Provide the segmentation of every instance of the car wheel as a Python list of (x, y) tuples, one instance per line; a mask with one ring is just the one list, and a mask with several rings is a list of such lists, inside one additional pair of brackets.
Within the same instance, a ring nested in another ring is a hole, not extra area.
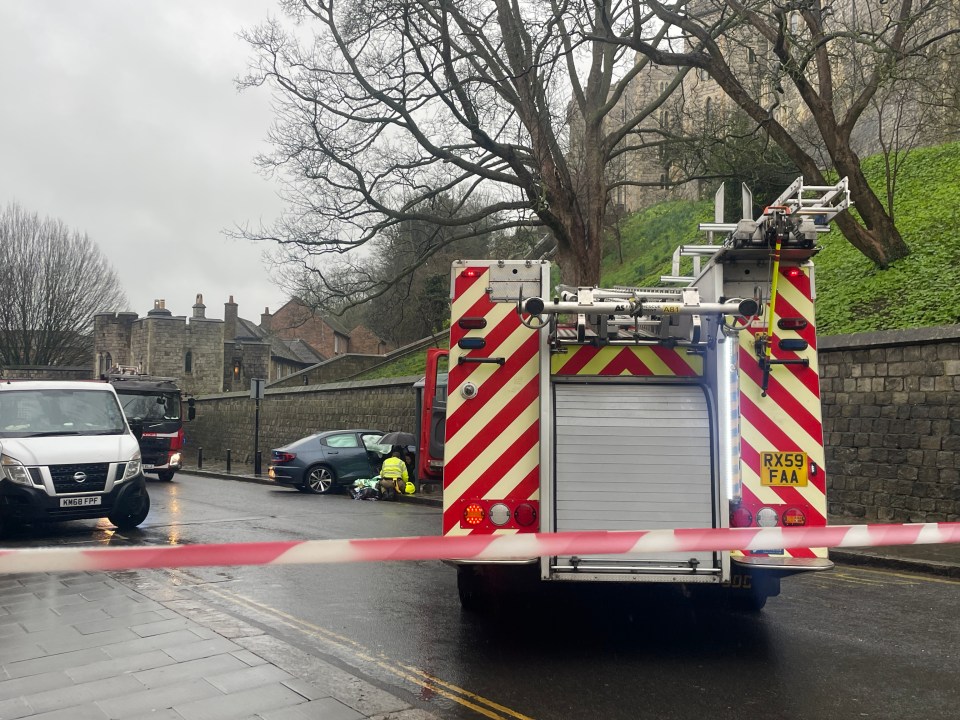
[(303, 487), (303, 491), (315, 494), (326, 494), (330, 492), (333, 487), (335, 480), (335, 476), (332, 470), (326, 466), (318, 465), (308, 469)]
[(158, 476), (159, 480), (166, 482), (170, 482), (174, 479), (175, 471), (169, 470), (164, 471), (158, 471)]
[(143, 490), (127, 497), (122, 505), (115, 508), (108, 516), (108, 520), (120, 529), (125, 530), (136, 528), (146, 519), (150, 508), (150, 500), (147, 491)]

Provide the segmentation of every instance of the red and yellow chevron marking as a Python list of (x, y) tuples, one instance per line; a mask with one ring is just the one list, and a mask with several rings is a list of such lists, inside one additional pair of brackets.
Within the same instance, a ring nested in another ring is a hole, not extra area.
[(586, 346), (569, 346), (566, 353), (554, 354), (551, 359), (551, 371), (553, 375), (566, 376), (580, 375), (599, 376), (616, 376), (625, 375), (641, 377), (696, 377), (703, 374), (702, 356), (688, 354), (684, 348), (670, 348), (659, 346), (610, 346), (598, 347)]
[[(808, 526), (826, 526), (826, 506), (823, 438), (814, 311), (808, 271), (805, 267), (798, 277), (790, 278), (781, 270), (774, 325), (782, 317), (802, 317), (810, 323), (804, 331), (776, 331), (772, 351), (775, 359), (807, 358), (810, 365), (773, 365), (768, 382), (767, 397), (761, 397), (762, 373), (755, 351), (753, 332), (741, 332), (740, 337), (740, 387), (743, 502), (755, 519), (757, 510), (766, 505), (774, 507), (780, 515), (787, 508), (795, 507), (803, 510)], [(816, 466), (816, 474), (809, 474), (807, 487), (770, 487), (760, 485), (760, 454), (765, 451), (806, 452), (811, 464)], [(811, 347), (800, 353), (781, 351), (775, 341), (783, 337), (802, 337)], [(826, 556), (826, 549), (793, 548), (785, 551), (785, 556), (802, 557)]]
[[(520, 499), (539, 500), (540, 409), (539, 394), (539, 333), (521, 325), (513, 303), (492, 303), (485, 289), (489, 286), (489, 270), (484, 266), (457, 269), (454, 284), (450, 345), (443, 495), (443, 534), (451, 536), (490, 532), (475, 528), (461, 528), (462, 500), (480, 499)], [(485, 317), (488, 325), (480, 330), (462, 330), (456, 322), (463, 317)], [(457, 344), (463, 337), (483, 337), (487, 346), (478, 350), (462, 350)], [(504, 364), (459, 363), (459, 357), (505, 358)], [(460, 391), (467, 381), (477, 387), (476, 395), (466, 400)], [(496, 530), (497, 533), (510, 533), (516, 530)]]

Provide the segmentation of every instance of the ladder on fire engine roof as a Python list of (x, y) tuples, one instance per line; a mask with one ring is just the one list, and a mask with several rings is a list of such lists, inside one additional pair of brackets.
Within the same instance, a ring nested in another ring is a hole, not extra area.
[[(832, 219), (852, 204), (847, 177), (832, 185), (805, 185), (800, 176), (755, 220), (751, 219), (754, 195), (744, 183), (741, 188), (742, 207), (741, 220), (736, 223), (724, 223), (725, 197), (725, 184), (721, 184), (715, 195), (714, 222), (699, 224), (699, 230), (708, 232), (708, 245), (681, 245), (673, 253), (671, 275), (661, 276), (661, 282), (688, 285), (700, 276), (702, 257), (720, 262), (745, 254), (737, 251), (754, 251), (763, 248), (763, 235), (770, 225), (788, 218), (794, 232), (809, 240), (806, 256), (810, 257), (818, 251), (813, 241), (817, 234), (829, 232)], [(692, 257), (692, 274), (681, 276), (681, 257)], [(727, 234), (722, 244), (713, 244), (716, 234)]]
[[(712, 238), (715, 233), (728, 233), (722, 244), (680, 246), (673, 256), (673, 275), (660, 278), (665, 283), (682, 283), (686, 287), (634, 288), (630, 287), (600, 288), (560, 286), (553, 302), (537, 297), (519, 299), (518, 310), (531, 316), (524, 324), (532, 328), (551, 326), (551, 344), (556, 348), (563, 345), (588, 343), (602, 345), (666, 344), (697, 347), (708, 342), (701, 323), (704, 315), (752, 317), (760, 311), (756, 298), (729, 298), (721, 302), (701, 302), (699, 290), (693, 283), (702, 274), (701, 259), (706, 257), (710, 263), (733, 261), (740, 257), (770, 255), (775, 242), (778, 249), (783, 242), (782, 257), (805, 260), (817, 252), (816, 235), (829, 230), (829, 224), (835, 215), (849, 207), (850, 197), (846, 178), (831, 186), (804, 186), (802, 176), (792, 183), (782, 195), (755, 220), (750, 219), (752, 193), (743, 185), (743, 218), (737, 223), (723, 224), (723, 185), (716, 195), (715, 222), (700, 225)], [(680, 276), (680, 258), (685, 255), (694, 257), (693, 275)], [(576, 323), (565, 328), (548, 319), (559, 315), (576, 316)]]

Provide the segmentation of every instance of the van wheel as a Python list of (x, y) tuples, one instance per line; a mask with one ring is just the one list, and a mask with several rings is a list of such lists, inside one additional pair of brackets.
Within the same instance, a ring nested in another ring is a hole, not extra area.
[(149, 512), (150, 506), (149, 496), (145, 490), (141, 491), (128, 497), (123, 505), (114, 509), (108, 517), (109, 521), (120, 529), (125, 530), (136, 528), (145, 520)]
[(166, 482), (170, 482), (174, 479), (175, 471), (169, 470), (163, 471), (158, 471), (158, 476), (159, 480)]

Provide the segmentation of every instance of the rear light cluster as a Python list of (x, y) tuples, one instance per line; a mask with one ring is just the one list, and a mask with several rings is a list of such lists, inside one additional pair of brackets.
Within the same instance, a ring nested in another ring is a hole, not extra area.
[(460, 525), (462, 528), (491, 530), (500, 529), (512, 529), (522, 532), (535, 532), (538, 528), (539, 509), (537, 501), (510, 498), (501, 500), (483, 500), (477, 499), (464, 502)]
[(287, 452), (279, 451), (272, 451), (272, 460), (274, 463), (281, 464), (288, 463), (296, 459), (296, 454)]
[(744, 527), (753, 527), (802, 526), (806, 524), (806, 515), (800, 508), (790, 507), (782, 510), (769, 506), (764, 506), (758, 509), (755, 516), (750, 510), (742, 505), (731, 506), (730, 519), (730, 526), (735, 528)]

